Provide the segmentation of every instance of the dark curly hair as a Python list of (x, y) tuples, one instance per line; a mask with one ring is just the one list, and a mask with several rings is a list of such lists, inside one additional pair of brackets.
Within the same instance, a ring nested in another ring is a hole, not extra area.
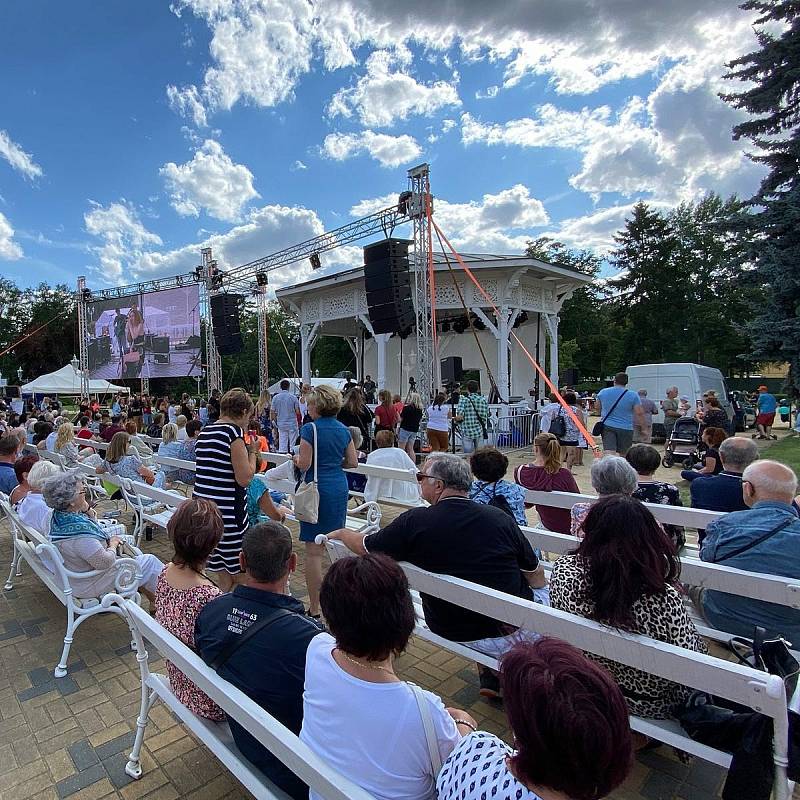
[(470, 465), (473, 475), (479, 480), (491, 483), (501, 480), (505, 476), (509, 462), (507, 457), (501, 452), (493, 447), (481, 447), (474, 452), (470, 458)]

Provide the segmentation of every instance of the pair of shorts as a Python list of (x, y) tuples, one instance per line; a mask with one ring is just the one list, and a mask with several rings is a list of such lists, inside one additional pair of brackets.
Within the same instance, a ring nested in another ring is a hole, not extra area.
[(400, 427), (398, 434), (398, 438), (399, 444), (403, 445), (410, 441), (415, 441), (418, 437), (418, 432), (408, 431)]
[(769, 413), (758, 413), (756, 420), (756, 424), (766, 427), (769, 427), (773, 425), (775, 417), (775, 412), (771, 412)]
[(623, 457), (630, 448), (633, 442), (633, 430), (628, 430), (612, 427), (605, 425), (601, 435), (604, 451), (616, 452)]

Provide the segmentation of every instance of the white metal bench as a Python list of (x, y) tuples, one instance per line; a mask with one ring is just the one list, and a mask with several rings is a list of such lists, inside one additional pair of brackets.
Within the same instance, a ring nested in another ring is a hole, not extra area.
[(122, 611), (127, 615), (135, 645), (141, 678), (141, 702), (134, 745), (125, 768), (127, 774), (136, 779), (142, 777), (141, 752), (150, 711), (158, 698), (200, 740), (245, 787), (257, 800), (288, 800), (288, 796), (271, 782), (241, 754), (234, 742), (227, 722), (215, 723), (196, 715), (185, 707), (174, 694), (165, 675), (150, 672), (146, 646), (148, 642), (243, 727), (269, 751), (326, 800), (375, 800), (372, 796), (328, 765), (294, 734), (238, 689), (219, 676), (192, 651), (134, 603), (121, 597), (108, 596), (103, 602)]
[[(60, 659), (54, 671), (55, 677), (64, 677), (67, 673), (67, 662), (75, 632), (83, 621), (96, 614), (110, 611), (119, 614), (119, 608), (104, 606), (101, 598), (76, 598), (71, 583), (71, 579), (95, 577), (105, 573), (98, 570), (75, 572), (68, 570), (57, 547), (45, 537), (22, 522), (5, 495), (0, 495), (0, 509), (10, 523), (13, 546), (12, 560), (8, 578), (3, 589), (12, 591), (14, 578), (21, 575), (21, 561), (25, 561), (42, 582), (66, 608), (67, 622), (63, 648)], [(134, 557), (117, 558), (112, 568), (115, 573), (115, 592), (138, 603), (138, 589), (142, 576), (139, 566)], [(134, 548), (129, 548), (130, 555), (141, 554)]]
[[(787, 777), (788, 753), (788, 720), (786, 691), (782, 679), (750, 668), (645, 637), (612, 629), (590, 620), (453, 577), (431, 573), (407, 563), (401, 563), (412, 588), (511, 625), (562, 639), (584, 650), (678, 683), (737, 702), (772, 718), (774, 722), (773, 758), (775, 765), (774, 800), (788, 800), (794, 787)], [(693, 741), (674, 720), (657, 720), (630, 716), (631, 729), (725, 768), (730, 765), (730, 754)], [(415, 631), (417, 635), (463, 657), (497, 670), (498, 664), (496, 659), (434, 634), (420, 616)], [(317, 540), (326, 543), (332, 561), (353, 554), (339, 542), (327, 541), (325, 536)], [(415, 608), (421, 615), (421, 605), (417, 602)]]

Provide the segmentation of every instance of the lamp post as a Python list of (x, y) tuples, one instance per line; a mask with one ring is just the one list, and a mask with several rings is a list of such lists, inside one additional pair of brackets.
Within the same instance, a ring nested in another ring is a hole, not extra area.
[(71, 367), (72, 366), (74, 372), (77, 374), (80, 364), (80, 362), (76, 355), (72, 355), (74, 356), (70, 362)]
[(19, 366), (16, 372), (17, 374), (18, 380), (20, 385), (22, 385), (23, 379), (23, 370), (21, 366)]

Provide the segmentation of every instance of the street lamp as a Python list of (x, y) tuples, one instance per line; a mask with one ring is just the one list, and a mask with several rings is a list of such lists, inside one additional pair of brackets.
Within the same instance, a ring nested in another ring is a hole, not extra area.
[(23, 374), (23, 370), (21, 366), (16, 370), (18, 378), (20, 384), (22, 384)]
[(72, 355), (74, 356), (70, 362), (71, 367), (72, 366), (74, 372), (77, 373), (80, 365), (80, 362), (76, 355)]

